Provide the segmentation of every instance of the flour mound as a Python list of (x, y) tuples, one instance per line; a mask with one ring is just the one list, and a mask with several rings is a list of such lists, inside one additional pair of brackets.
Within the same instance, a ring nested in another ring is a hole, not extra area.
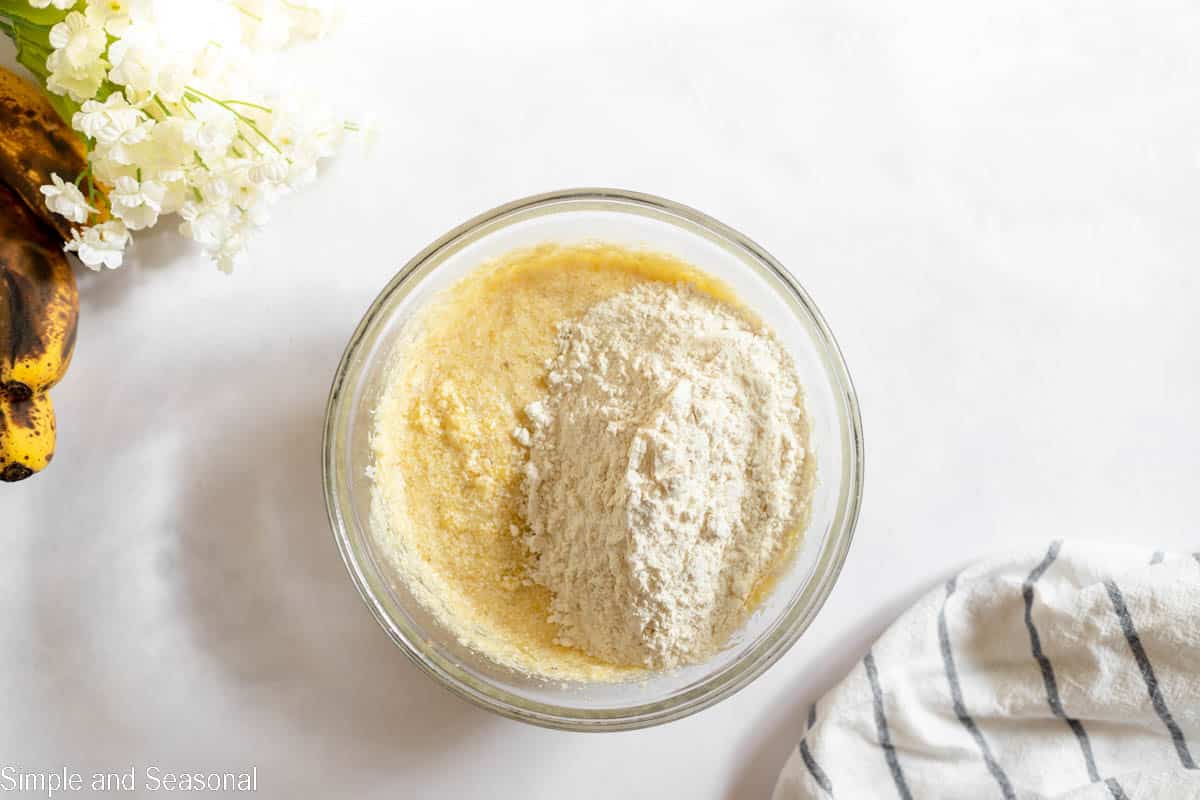
[(801, 389), (790, 357), (770, 334), (721, 302), (682, 286), (642, 285), (593, 306), (583, 317), (560, 325), (557, 356), (549, 363), (547, 396), (524, 409), (530, 426), (513, 433), (530, 451), (524, 474), (526, 543), (536, 558), (529, 577), (553, 591), (551, 618), (560, 628), (559, 642), (610, 662), (664, 669), (699, 661), (717, 651), (746, 618), (749, 595), (804, 518), (812, 483), (812, 463), (806, 463), (807, 426)]

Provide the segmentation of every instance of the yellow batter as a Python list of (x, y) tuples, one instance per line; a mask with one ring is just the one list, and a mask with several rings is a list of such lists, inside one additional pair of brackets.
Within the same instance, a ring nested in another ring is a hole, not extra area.
[(613, 680), (632, 676), (642, 668), (606, 665), (583, 652), (555, 645), (556, 626), (547, 621), (550, 591), (524, 578), (528, 555), (518, 533), (522, 465), (527, 453), (512, 437), (523, 408), (544, 393), (545, 364), (556, 352), (556, 323), (582, 315), (591, 305), (646, 281), (681, 282), (735, 304), (729, 288), (671, 256), (604, 245), (545, 245), (511, 254), (470, 274), (414, 320), (408, 341), (395, 352), (389, 383), (375, 416), (376, 531), (382, 530), (396, 567), (419, 599), (465, 643), (500, 663), (530, 673), (572, 680)]

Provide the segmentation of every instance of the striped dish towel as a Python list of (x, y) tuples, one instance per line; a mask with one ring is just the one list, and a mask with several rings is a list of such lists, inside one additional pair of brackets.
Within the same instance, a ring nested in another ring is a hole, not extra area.
[(882, 636), (852, 672), (810, 710), (801, 743), (784, 767), (773, 800), (820, 798), (1059, 798), (1075, 800), (1200, 799), (1200, 555), (1168, 555), (1119, 546), (1053, 542), (1047, 550), (973, 566), (925, 596)]

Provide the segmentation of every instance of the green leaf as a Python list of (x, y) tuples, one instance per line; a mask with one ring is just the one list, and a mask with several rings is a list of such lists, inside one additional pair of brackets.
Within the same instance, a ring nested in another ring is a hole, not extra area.
[(33, 8), (27, 0), (0, 0), (0, 15), (12, 19), (20, 19), (32, 25), (48, 28), (61, 21), (65, 18), (69, 11), (60, 10), (51, 6), (41, 9)]
[[(27, 0), (0, 0), (0, 29), (14, 40), (17, 47), (17, 61), (34, 75), (57, 113), (69, 125), (74, 114), (81, 107), (68, 97), (52, 94), (45, 89), (48, 72), (46, 61), (52, 49), (49, 43), (49, 26), (27, 19), (25, 13), (41, 18), (51, 16), (56, 20), (61, 19), (67, 13), (52, 8), (35, 9), (28, 5)], [(20, 6), (22, 14), (10, 14), (9, 6)]]

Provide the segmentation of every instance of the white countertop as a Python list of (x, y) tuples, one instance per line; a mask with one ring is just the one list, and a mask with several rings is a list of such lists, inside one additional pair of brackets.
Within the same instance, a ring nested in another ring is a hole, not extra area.
[[(423, 4), (357, 3), (339, 37), (324, 45), (349, 98), (372, 106), (382, 130), (373, 152), (348, 151), (311, 188), (285, 201), (244, 267), (229, 279), (168, 233), (143, 239), (135, 264), (115, 273), (83, 276), (81, 337), (69, 376), (53, 393), (59, 416), (59, 454), (47, 473), (0, 491), (6, 558), (0, 561), (0, 767), (193, 771), (257, 768), (260, 794), (271, 797), (766, 797), (810, 702), (849, 668), (888, 621), (939, 578), (980, 555), (1055, 536), (1130, 540), (1194, 551), (1200, 455), (1200, 121), (1199, 10), (1193, 2), (978, 5), (920, 0), (903, 11), (873, 0), (672, 4), (457, 1)], [(348, 335), (379, 288), (419, 248), (469, 216), (518, 196), (579, 184), (646, 190), (698, 207), (750, 235), (790, 267), (822, 308), (843, 347), (862, 400), (867, 452), (866, 496), (858, 532), (839, 584), (803, 641), (752, 686), (711, 710), (655, 730), (609, 735), (558, 734), (490, 716), (441, 689), (411, 666), (373, 621), (349, 582), (327, 527), (318, 471), (321, 422), (329, 381)]]

